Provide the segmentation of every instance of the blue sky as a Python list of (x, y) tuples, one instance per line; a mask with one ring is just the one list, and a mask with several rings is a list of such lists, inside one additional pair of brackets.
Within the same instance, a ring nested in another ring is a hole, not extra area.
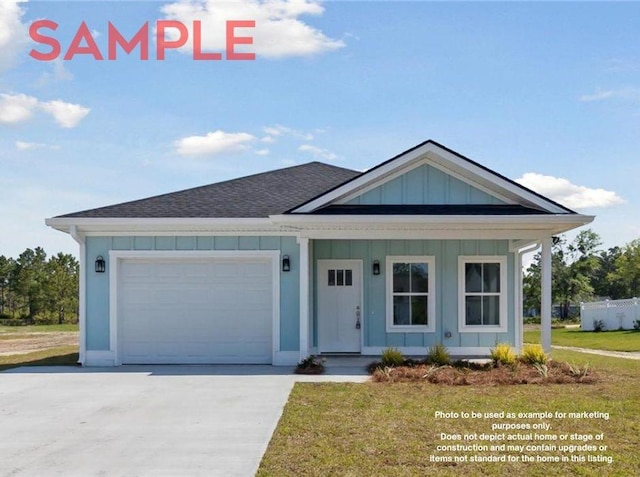
[[(437, 141), (582, 213), (598, 215), (592, 228), (601, 235), (607, 247), (624, 244), (640, 236), (640, 160), (640, 3), (595, 3), (314, 2), (122, 1), (22, 2), (3, 0), (0, 12), (0, 215), (3, 220), (0, 255), (16, 256), (27, 247), (44, 246), (48, 253), (77, 251), (72, 238), (44, 226), (44, 217), (145, 197), (314, 160), (364, 170), (429, 138)], [(238, 50), (256, 52), (256, 61), (193, 61), (189, 45), (181, 51), (169, 51), (164, 61), (155, 60), (155, 41), (150, 41), (150, 60), (140, 61), (138, 49), (128, 57), (120, 50), (116, 61), (97, 61), (87, 54), (45, 63), (29, 57), (30, 50), (47, 51), (48, 47), (29, 40), (28, 27), (34, 20), (47, 19), (59, 24), (57, 31), (40, 31), (59, 40), (64, 54), (82, 21), (87, 22), (104, 57), (107, 53), (107, 25), (110, 21), (128, 39), (147, 21), (153, 26), (159, 20), (203, 21), (205, 51), (219, 51), (225, 19), (256, 19), (256, 29), (238, 31), (254, 35), (254, 44)]]

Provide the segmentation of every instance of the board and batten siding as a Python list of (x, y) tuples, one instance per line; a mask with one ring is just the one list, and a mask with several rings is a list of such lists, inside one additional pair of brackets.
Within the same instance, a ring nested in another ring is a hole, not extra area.
[(504, 204), (504, 202), (491, 195), (447, 174), (436, 168), (428, 165), (422, 165), (371, 190), (347, 202), (349, 204), (376, 205), (439, 204), (472, 204), (495, 205)]
[(287, 273), (280, 272), (280, 351), (299, 351), (299, 273), (297, 267), (299, 263), (299, 248), (295, 237), (265, 236), (118, 236), (95, 237), (86, 237), (86, 349), (92, 351), (105, 351), (110, 349), (109, 300), (109, 276), (110, 270), (108, 265), (105, 273), (95, 273), (93, 264), (97, 256), (102, 255), (108, 262), (109, 250), (190, 251), (237, 250), (279, 250), (282, 255), (288, 254), (291, 259), (291, 271)]
[[(314, 264), (323, 259), (359, 259), (363, 261), (363, 287), (364, 293), (363, 318), (364, 347), (428, 347), (440, 343), (448, 347), (492, 347), (499, 342), (515, 343), (514, 322), (514, 254), (509, 252), (507, 240), (315, 240), (313, 246)], [(435, 256), (436, 329), (434, 333), (386, 333), (386, 277), (385, 260), (387, 256), (405, 256), (409, 255), (421, 256), (426, 255)], [(507, 257), (507, 296), (508, 306), (507, 333), (458, 333), (458, 259), (460, 255), (468, 256), (479, 255), (498, 255)], [(314, 285), (314, 308), (312, 328), (313, 344), (317, 347), (317, 287)], [(380, 275), (372, 275), (373, 260), (379, 260), (381, 269)], [(445, 338), (446, 331), (451, 333), (451, 338)]]

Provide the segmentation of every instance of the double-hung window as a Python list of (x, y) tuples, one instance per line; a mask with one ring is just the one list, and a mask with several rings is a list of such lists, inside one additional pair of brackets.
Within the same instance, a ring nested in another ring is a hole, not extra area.
[(458, 288), (459, 300), (459, 330), (463, 332), (502, 332), (507, 330), (507, 315), (506, 272), (507, 262), (505, 256), (460, 256), (458, 270), (459, 284)]
[(431, 256), (390, 256), (386, 258), (387, 314), (387, 332), (435, 332), (435, 259)]

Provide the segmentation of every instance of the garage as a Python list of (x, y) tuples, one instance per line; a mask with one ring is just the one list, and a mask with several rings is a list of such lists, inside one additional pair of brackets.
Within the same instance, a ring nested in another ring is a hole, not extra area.
[(158, 255), (136, 258), (121, 257), (116, 264), (117, 286), (116, 302), (117, 310), (117, 361), (122, 364), (267, 364), (272, 362), (275, 291), (273, 257), (262, 255), (241, 255), (237, 254), (210, 255), (186, 254), (183, 258)]

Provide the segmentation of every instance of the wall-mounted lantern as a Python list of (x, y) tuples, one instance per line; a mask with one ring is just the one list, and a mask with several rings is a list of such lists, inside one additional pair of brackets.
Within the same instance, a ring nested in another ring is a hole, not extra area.
[(95, 272), (98, 273), (104, 273), (106, 269), (106, 263), (103, 257), (101, 255), (96, 258), (95, 265)]
[(380, 264), (379, 260), (374, 260), (373, 263), (372, 269), (373, 275), (380, 275)]
[(291, 268), (291, 266), (290, 259), (288, 255), (284, 255), (282, 259), (282, 271), (285, 272), (289, 272)]

